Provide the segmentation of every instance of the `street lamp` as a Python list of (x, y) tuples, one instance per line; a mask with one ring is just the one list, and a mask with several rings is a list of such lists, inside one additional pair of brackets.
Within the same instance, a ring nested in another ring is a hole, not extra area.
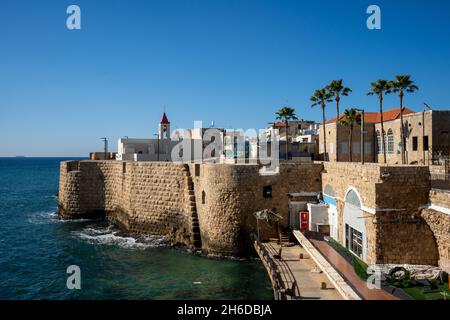
[(359, 111), (362, 113), (361, 126), (361, 137), (360, 148), (361, 160), (361, 164), (364, 164), (365, 153), (364, 146), (364, 124), (365, 113), (364, 109), (361, 109), (355, 108), (355, 110)]
[(104, 156), (105, 160), (107, 160), (108, 146), (108, 141), (106, 137), (102, 137), (104, 138), (100, 138), (104, 143)]

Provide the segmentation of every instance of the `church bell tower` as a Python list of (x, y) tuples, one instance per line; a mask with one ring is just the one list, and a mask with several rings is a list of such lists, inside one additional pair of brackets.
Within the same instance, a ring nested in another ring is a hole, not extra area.
[(160, 121), (159, 126), (159, 139), (163, 140), (165, 139), (170, 140), (170, 123), (165, 112), (164, 112)]

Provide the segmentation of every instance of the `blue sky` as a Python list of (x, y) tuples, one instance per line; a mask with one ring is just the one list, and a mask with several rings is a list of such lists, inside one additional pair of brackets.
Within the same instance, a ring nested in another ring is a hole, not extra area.
[[(420, 88), (419, 92), (406, 98), (407, 106), (417, 111), (422, 110), (424, 101), (438, 110), (450, 107), (450, 1), (376, 1), (354, 0), (331, 1), (197, 0), (140, 0), (71, 0), (43, 0), (37, 1), (1, 0), (0, 7), (0, 156), (85, 156), (89, 151), (102, 149), (101, 137), (108, 136), (112, 150), (116, 148), (116, 139), (121, 136), (150, 137), (157, 131), (157, 124), (165, 106), (172, 127), (183, 128), (192, 127), (194, 120), (202, 120), (207, 126), (213, 119), (217, 126), (229, 128), (264, 128), (268, 121), (274, 121), (274, 111), (286, 103), (295, 108), (299, 117), (321, 121), (320, 109), (311, 109), (309, 99), (314, 90), (323, 86), (331, 80), (343, 78), (354, 94), (342, 100), (343, 107), (356, 106), (376, 112), (377, 98), (365, 96), (371, 81), (381, 78), (389, 79), (400, 73), (411, 74)], [(66, 7), (75, 3), (81, 7), (82, 30), (69, 31), (66, 27)], [(367, 30), (366, 25), (366, 8), (371, 4), (380, 5), (382, 13), (382, 30)], [(398, 97), (392, 96), (385, 99), (386, 108), (398, 106)], [(327, 118), (335, 117), (334, 105), (328, 105)]]

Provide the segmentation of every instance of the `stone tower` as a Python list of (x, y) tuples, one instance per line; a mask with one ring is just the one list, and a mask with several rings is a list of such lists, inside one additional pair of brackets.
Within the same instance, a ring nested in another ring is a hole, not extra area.
[(160, 121), (159, 126), (159, 139), (165, 139), (170, 140), (170, 123), (167, 117), (165, 112), (164, 112)]

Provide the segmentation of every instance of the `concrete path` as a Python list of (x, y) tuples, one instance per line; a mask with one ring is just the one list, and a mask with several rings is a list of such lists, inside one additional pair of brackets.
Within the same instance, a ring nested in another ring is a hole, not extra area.
[[(298, 245), (290, 247), (282, 247), (281, 260), (274, 258), (279, 268), (282, 272), (282, 276), (283, 280), (288, 286), (292, 285), (293, 281), (296, 281), (300, 292), (300, 295), (299, 299), (308, 299), (317, 300), (321, 299), (328, 300), (342, 300), (343, 298), (339, 292), (334, 288), (328, 278), (317, 266), (314, 261), (310, 258), (305, 249), (302, 248)], [(270, 254), (272, 258), (277, 255), (279, 251), (280, 245), (276, 243), (264, 243), (263, 245)], [(303, 259), (299, 259), (301, 253), (303, 255)], [(326, 284), (323, 290), (322, 288), (322, 283)]]
[(308, 239), (321, 254), (326, 258), (348, 283), (361, 295), (363, 299), (368, 300), (398, 300), (400, 299), (390, 294), (382, 289), (369, 289), (366, 282), (359, 277), (356, 273), (353, 266), (346, 260), (332, 247), (325, 241), (321, 240)]

